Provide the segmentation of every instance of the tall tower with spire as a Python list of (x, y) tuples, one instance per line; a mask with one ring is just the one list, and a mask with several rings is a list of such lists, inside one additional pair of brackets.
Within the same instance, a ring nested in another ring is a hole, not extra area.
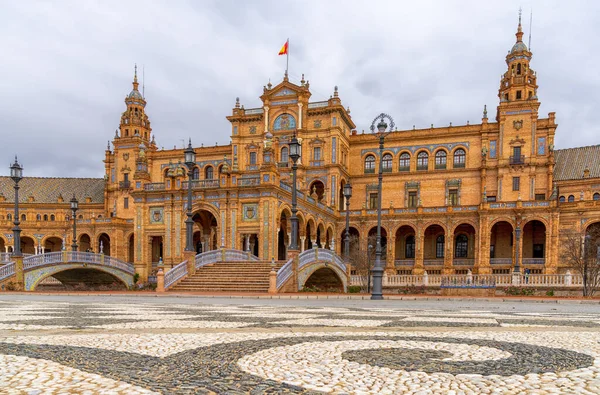
[(147, 115), (145, 113), (146, 102), (139, 90), (139, 85), (137, 75), (137, 64), (134, 69), (134, 73), (133, 88), (130, 93), (126, 96), (125, 101), (127, 107), (125, 112), (122, 113), (119, 133), (119, 137), (124, 138), (138, 138), (147, 143), (151, 140), (151, 131), (150, 122)]
[(498, 180), (497, 193), (498, 200), (511, 201), (542, 199), (550, 196), (552, 181), (552, 149), (555, 130), (554, 113), (550, 113), (548, 119), (540, 119), (538, 112), (540, 104), (537, 94), (538, 89), (536, 72), (529, 67), (533, 55), (523, 40), (523, 33), (521, 21), (521, 9), (520, 11), (515, 43), (506, 56), (507, 71), (502, 75), (498, 92), (499, 102), (497, 109), (498, 132), (497, 149)]
[(521, 11), (519, 11), (519, 21), (516, 36), (516, 42), (506, 56), (507, 72), (502, 76), (499, 91), (500, 106), (506, 106), (516, 102), (520, 105), (524, 101), (530, 104), (537, 103), (536, 110), (539, 105), (537, 97), (537, 77), (535, 72), (530, 67), (530, 62), (532, 58), (532, 54), (522, 40), (523, 34), (521, 20)]

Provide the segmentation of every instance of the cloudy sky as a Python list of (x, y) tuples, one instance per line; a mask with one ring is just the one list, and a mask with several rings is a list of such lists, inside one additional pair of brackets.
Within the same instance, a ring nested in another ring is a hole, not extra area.
[(523, 7), (525, 38), (529, 32), (529, 12), (533, 7), (532, 68), (538, 72), (540, 116), (556, 110), (558, 127), (556, 146), (562, 148), (600, 143), (600, 124), (594, 116), (600, 97), (600, 60), (599, 27), (600, 3), (579, 1), (410, 1), (204, 1), (108, 1), (34, 1), (0, 0), (0, 130), (3, 148), (0, 155), (6, 174), (13, 154), (18, 154), (28, 176), (102, 177), (104, 149), (113, 135), (124, 107), (124, 96), (130, 91), (134, 63), (144, 67), (147, 110), (158, 145), (166, 148), (181, 147), (183, 139), (192, 138), (194, 145), (228, 144), (231, 130), (224, 116), (229, 115), (238, 95), (245, 108), (257, 107), (264, 84), (282, 81), (286, 57), (276, 55), (286, 38), (290, 37), (290, 78), (297, 83), (303, 72), (310, 83), (314, 101), (327, 99), (338, 84), (341, 100), (350, 108), (358, 130), (367, 129), (377, 113), (386, 112), (393, 116), (399, 129), (459, 124), (480, 122), (484, 103), (495, 113), (499, 80), (506, 68), (505, 55), (514, 43), (519, 5)]

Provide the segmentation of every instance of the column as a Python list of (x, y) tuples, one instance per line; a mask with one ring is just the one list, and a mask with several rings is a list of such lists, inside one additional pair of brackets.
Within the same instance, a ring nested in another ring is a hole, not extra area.
[(300, 252), (304, 252), (305, 250), (305, 244), (306, 236), (300, 236)]
[(454, 274), (453, 259), (453, 252), (454, 235), (449, 230), (449, 234), (445, 236), (446, 246), (446, 250), (444, 256), (444, 265), (443, 274)]
[(269, 108), (268, 106), (264, 106), (264, 132), (267, 133), (269, 129)]
[(415, 240), (416, 253), (415, 254), (415, 261), (414, 265), (413, 274), (421, 275), (424, 271), (424, 239), (423, 230), (420, 224), (417, 229)]
[(302, 109), (303, 105), (302, 103), (298, 103), (298, 129), (302, 129)]
[(395, 257), (396, 250), (395, 245), (395, 235), (391, 235), (389, 236), (388, 237), (388, 243), (386, 248), (388, 249), (387, 256), (385, 271), (387, 273), (392, 275), (396, 273), (395, 264), (396, 255)]

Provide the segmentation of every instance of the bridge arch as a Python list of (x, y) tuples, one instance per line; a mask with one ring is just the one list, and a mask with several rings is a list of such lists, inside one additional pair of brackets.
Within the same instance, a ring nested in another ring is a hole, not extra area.
[(316, 286), (321, 289), (326, 290), (330, 288), (334, 288), (344, 292), (347, 290), (348, 280), (348, 276), (346, 272), (346, 267), (342, 259), (333, 252), (329, 250), (319, 248), (315, 248), (301, 253), (298, 257), (298, 290), (302, 290), (306, 286)]
[(53, 277), (65, 285), (81, 283), (94, 286), (118, 283), (122, 285), (123, 289), (127, 289), (133, 285), (133, 276), (113, 268), (83, 263), (70, 263), (43, 267), (25, 272), (25, 291), (34, 291), (40, 282), (49, 277)]

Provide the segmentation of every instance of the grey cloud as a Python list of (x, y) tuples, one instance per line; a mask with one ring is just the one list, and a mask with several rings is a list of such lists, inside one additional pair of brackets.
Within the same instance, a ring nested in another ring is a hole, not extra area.
[[(0, 33), (3, 55), (0, 65), (0, 132), (3, 136), (5, 175), (13, 155), (18, 154), (25, 167), (26, 175), (102, 177), (105, 143), (112, 138), (125, 105), (123, 99), (131, 89), (134, 62), (144, 66), (147, 109), (158, 144), (168, 149), (191, 136), (195, 145), (228, 144), (230, 127), (226, 119), (238, 95), (246, 108), (259, 107), (263, 84), (280, 82), (285, 66), (285, 57), (276, 55), (281, 45), (290, 37), (290, 77), (297, 82), (303, 72), (311, 82), (312, 100), (326, 100), (338, 84), (344, 105), (350, 107), (358, 130), (367, 130), (374, 116), (383, 111), (392, 115), (400, 129), (420, 128), (479, 121), (484, 103), (494, 115), (500, 75), (506, 70), (504, 57), (513, 44), (520, 2), (488, 3), (477, 1), (368, 2), (360, 1), (175, 1), (53, 1), (3, 2), (0, 6)], [(538, 72), (541, 117), (554, 110), (559, 124), (556, 142), (558, 148), (599, 143), (600, 127), (594, 118), (600, 90), (596, 16), (600, 10), (600, 4), (534, 0), (525, 5), (524, 28), (527, 38), (530, 3), (534, 10), (533, 53), (532, 68)]]

